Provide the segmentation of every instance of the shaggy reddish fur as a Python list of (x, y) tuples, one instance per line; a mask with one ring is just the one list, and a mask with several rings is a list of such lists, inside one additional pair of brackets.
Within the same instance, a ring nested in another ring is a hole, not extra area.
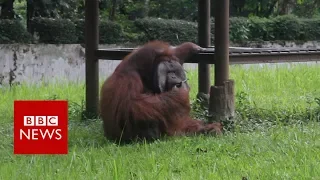
[(200, 50), (200, 47), (192, 43), (184, 43), (175, 48), (166, 43), (159, 41), (155, 41), (146, 44), (130, 54), (120, 63), (113, 73), (104, 83), (101, 89), (100, 106), (100, 112), (103, 122), (104, 134), (108, 139), (126, 142), (136, 138), (157, 139), (162, 135), (184, 135), (198, 133), (205, 133), (210, 132), (221, 133), (222, 125), (218, 123), (205, 124), (201, 121), (190, 118), (190, 113), (189, 94), (188, 90), (181, 88), (158, 94), (154, 93), (153, 88), (153, 75), (157, 64), (162, 61), (174, 60), (178, 61), (182, 64), (191, 54)]

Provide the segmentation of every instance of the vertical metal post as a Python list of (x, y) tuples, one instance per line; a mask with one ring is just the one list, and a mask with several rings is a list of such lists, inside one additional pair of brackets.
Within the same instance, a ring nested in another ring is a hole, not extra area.
[(213, 116), (213, 120), (222, 122), (231, 120), (234, 116), (235, 108), (234, 83), (234, 80), (229, 79), (229, 0), (216, 0), (215, 9), (215, 86), (212, 86), (210, 92), (209, 111)]
[(92, 116), (96, 116), (98, 113), (99, 91), (99, 64), (98, 60), (95, 55), (95, 51), (98, 49), (99, 39), (99, 15), (98, 0), (85, 0), (85, 58), (86, 66), (85, 70), (86, 74), (86, 114)]
[[(210, 28), (211, 30), (210, 23), (210, 0), (199, 0), (198, 5), (198, 45), (205, 48), (210, 46), (211, 44), (211, 40), (210, 33), (211, 35)], [(208, 64), (199, 63), (198, 66), (198, 89), (199, 93), (209, 94), (210, 82), (210, 65)]]
[(215, 86), (218, 86), (223, 85), (224, 81), (228, 80), (229, 78), (229, 0), (216, 0), (215, 7), (215, 63)]

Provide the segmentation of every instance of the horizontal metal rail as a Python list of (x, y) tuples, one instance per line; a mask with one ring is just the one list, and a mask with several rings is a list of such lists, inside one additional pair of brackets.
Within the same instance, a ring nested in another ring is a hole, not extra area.
[[(320, 61), (320, 49), (316, 48), (282, 48), (278, 49), (272, 48), (250, 48), (234, 47), (230, 47), (229, 50), (230, 60), (230, 64), (245, 64), (268, 63), (274, 63), (297, 62)], [(97, 49), (96, 54), (97, 58), (103, 60), (121, 60), (127, 55), (132, 52), (136, 48), (113, 48), (111, 49)], [(200, 52), (192, 57), (187, 63), (198, 63), (200, 62), (208, 64), (215, 64), (214, 53), (216, 48), (205, 48)]]

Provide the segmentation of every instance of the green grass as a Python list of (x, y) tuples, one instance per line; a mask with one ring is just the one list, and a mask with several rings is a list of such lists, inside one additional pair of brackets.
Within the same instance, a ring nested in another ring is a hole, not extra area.
[[(293, 64), (289, 67), (278, 65), (273, 65), (273, 68), (266, 64), (260, 67), (254, 66), (246, 68), (240, 65), (233, 65), (230, 69), (230, 78), (235, 80), (235, 88), (237, 93), (243, 92), (247, 93), (250, 103), (256, 103), (258, 107), (271, 108), (292, 108), (299, 107), (303, 108), (308, 106), (308, 97), (320, 97), (320, 64), (314, 65), (312, 66), (304, 64)], [(188, 77), (193, 80), (191, 82), (192, 89), (191, 96), (195, 97), (198, 85), (197, 82), (197, 71), (192, 71)], [(214, 73), (212, 67), (211, 78), (212, 84), (214, 84)]]
[(106, 143), (94, 129), (96, 125), (85, 126), (78, 125), (71, 129), (69, 155), (65, 156), (13, 156), (8, 147), (1, 150), (2, 159), (0, 171), (0, 179), (41, 179), (138, 179), (240, 179), (245, 176), (251, 179), (310, 179), (320, 177), (320, 138), (320, 124), (310, 124), (306, 126), (296, 126), (275, 128), (265, 133), (258, 132), (247, 134), (232, 133), (218, 138), (207, 137), (183, 138), (176, 138), (169, 140), (156, 142), (152, 144), (138, 144), (119, 147)]
[[(317, 179), (320, 175), (320, 117), (320, 102), (316, 102), (320, 95), (320, 66), (295, 65), (289, 69), (285, 67), (271, 68), (266, 67), (256, 68), (245, 68), (238, 66), (234, 66), (230, 69), (231, 77), (236, 83), (237, 127), (239, 128), (220, 137), (207, 137), (203, 136), (193, 137), (168, 138), (149, 144), (141, 143), (123, 146), (117, 146), (105, 140), (102, 136), (101, 121), (84, 122), (80, 120), (80, 114), (83, 109), (84, 91), (84, 85), (68, 83), (55, 84), (25, 85), (0, 89), (0, 138), (0, 179), (126, 179), (240, 179), (244, 177), (251, 179)], [(13, 155), (13, 131), (12, 127), (13, 115), (13, 100), (18, 99), (55, 99), (69, 99), (69, 154), (62, 156), (19, 156)], [(197, 91), (197, 72), (189, 71), (188, 75), (192, 90), (190, 95), (193, 100)], [(201, 116), (201, 110), (197, 109), (199, 113), (194, 115)]]

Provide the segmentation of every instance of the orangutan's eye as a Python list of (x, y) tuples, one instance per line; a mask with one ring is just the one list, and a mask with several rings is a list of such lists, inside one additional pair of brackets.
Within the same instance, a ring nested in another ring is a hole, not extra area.
[(175, 86), (178, 88), (181, 88), (182, 84), (182, 82), (181, 82), (179, 84), (178, 82)]

